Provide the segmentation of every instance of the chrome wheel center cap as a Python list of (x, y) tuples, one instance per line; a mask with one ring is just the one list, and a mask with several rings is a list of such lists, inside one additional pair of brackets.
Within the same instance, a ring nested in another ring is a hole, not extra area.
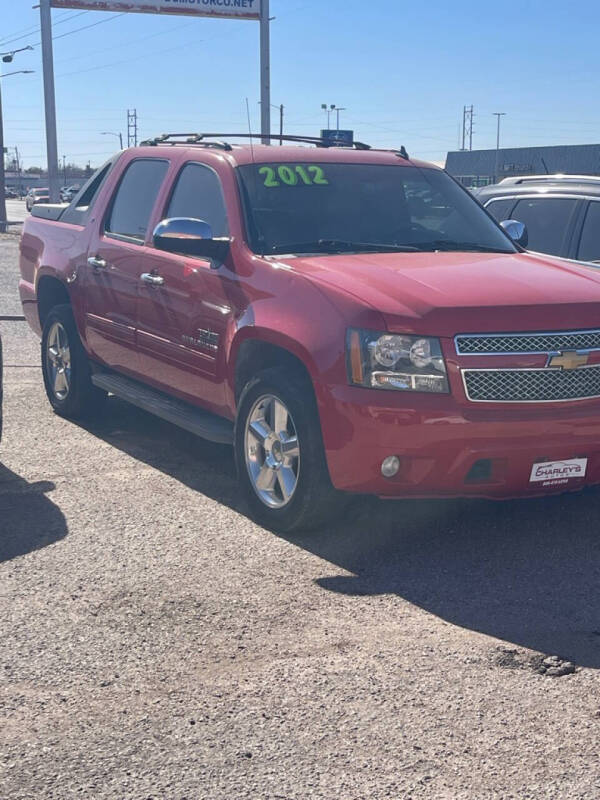
[(277, 439), (273, 442), (271, 450), (271, 454), (273, 458), (278, 464), (282, 463), (283, 459), (283, 455), (282, 446), (280, 441), (281, 440)]

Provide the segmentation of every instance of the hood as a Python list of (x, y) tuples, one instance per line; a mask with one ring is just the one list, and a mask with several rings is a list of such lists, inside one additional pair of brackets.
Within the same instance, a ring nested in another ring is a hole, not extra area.
[(374, 308), (383, 315), (390, 330), (453, 337), (456, 333), (552, 330), (600, 327), (600, 269), (542, 255), (526, 253), (429, 253), (388, 253), (282, 258), (276, 259), (325, 287), (329, 285), (350, 294)]

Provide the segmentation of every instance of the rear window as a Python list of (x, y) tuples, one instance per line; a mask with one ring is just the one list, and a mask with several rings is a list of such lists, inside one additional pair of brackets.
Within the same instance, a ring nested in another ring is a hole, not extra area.
[(132, 162), (127, 168), (113, 197), (111, 208), (105, 224), (105, 233), (141, 242), (145, 240), (147, 229), (156, 200), (169, 166), (169, 162), (156, 159), (139, 159)]
[(100, 191), (104, 183), (116, 161), (117, 160), (113, 159), (96, 171), (73, 199), (70, 205), (65, 211), (61, 217), (61, 221), (72, 224), (85, 225), (89, 214)]

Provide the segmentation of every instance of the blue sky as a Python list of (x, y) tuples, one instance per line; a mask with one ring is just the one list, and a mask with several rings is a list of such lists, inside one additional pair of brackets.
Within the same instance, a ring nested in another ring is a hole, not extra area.
[[(286, 106), (286, 132), (316, 135), (325, 121), (320, 103), (335, 103), (348, 109), (341, 117), (342, 126), (355, 128), (357, 137), (376, 146), (406, 146), (411, 154), (430, 160), (444, 160), (447, 150), (457, 148), (463, 105), (475, 105), (474, 149), (496, 147), (495, 111), (503, 111), (502, 145), (509, 146), (599, 142), (600, 138), (600, 107), (598, 100), (600, 5), (597, 0), (579, 0), (570, 4), (553, 0), (525, 0), (510, 6), (484, 0), (431, 0), (421, 3), (392, 0), (272, 0), (272, 102)], [(258, 23), (246, 21), (63, 10), (53, 10), (56, 82), (60, 156), (77, 163), (99, 164), (119, 146), (116, 138), (100, 135), (100, 131), (126, 132), (126, 110), (137, 108), (142, 138), (165, 131), (247, 130), (245, 98), (249, 100), (255, 130), (259, 128)], [(2, 81), (6, 146), (18, 145), (26, 165), (45, 164), (45, 149), (40, 46), (19, 56), (3, 70), (34, 69), (36, 74), (11, 76)], [(39, 12), (32, 9), (32, 0), (0, 0), (0, 52), (39, 42)]]

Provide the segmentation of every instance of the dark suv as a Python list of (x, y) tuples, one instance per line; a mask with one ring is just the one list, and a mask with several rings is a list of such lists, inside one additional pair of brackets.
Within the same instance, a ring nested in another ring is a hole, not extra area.
[(516, 220), (526, 225), (528, 236), (527, 249), (580, 261), (600, 263), (600, 177), (567, 175), (545, 175), (508, 178), (497, 184), (479, 189), (474, 195), (497, 221)]

